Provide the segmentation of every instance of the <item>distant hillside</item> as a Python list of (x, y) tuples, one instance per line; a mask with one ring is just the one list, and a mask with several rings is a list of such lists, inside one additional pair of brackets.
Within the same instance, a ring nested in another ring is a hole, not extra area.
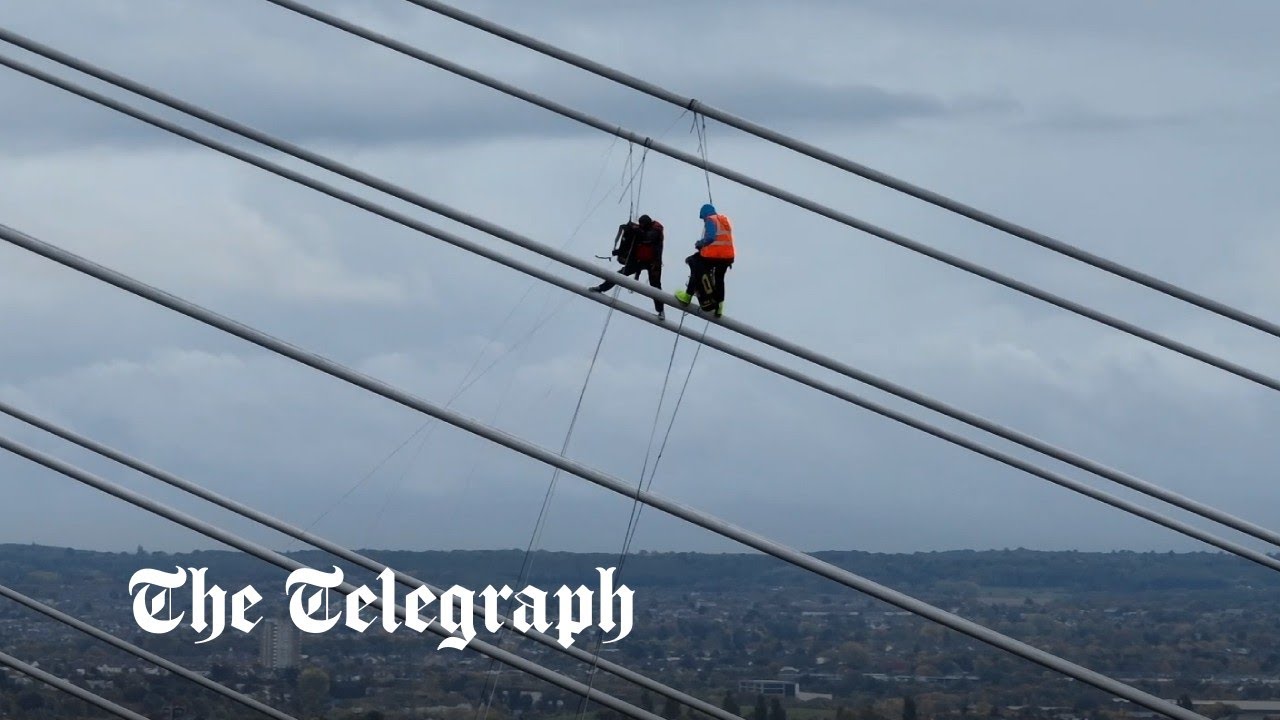
[[(882, 554), (846, 551), (815, 553), (819, 558), (878, 582), (902, 589), (947, 591), (962, 588), (1070, 592), (1138, 593), (1156, 591), (1235, 590), (1280, 591), (1280, 575), (1235, 557), (1218, 553), (1048, 552), (1017, 549), (997, 551), (955, 551), (903, 554)], [(0, 582), (19, 584), (29, 580), (119, 583), (122, 589), (130, 575), (140, 568), (209, 567), (213, 578), (225, 584), (233, 581), (263, 587), (282, 583), (283, 572), (252, 557), (226, 550), (178, 554), (156, 552), (108, 553), (31, 545), (0, 544)], [(634, 588), (716, 591), (779, 586), (812, 589), (836, 587), (834, 583), (793, 568), (771, 557), (745, 554), (640, 553), (627, 558), (623, 580)], [(456, 584), (475, 589), (516, 581), (524, 551), (402, 551), (368, 550), (364, 554), (441, 587)], [(617, 555), (540, 552), (534, 554), (531, 583), (546, 588), (593, 581), (595, 567), (616, 566)], [(290, 553), (297, 560), (322, 569), (338, 564), (357, 582), (369, 582), (368, 576), (318, 551)]]

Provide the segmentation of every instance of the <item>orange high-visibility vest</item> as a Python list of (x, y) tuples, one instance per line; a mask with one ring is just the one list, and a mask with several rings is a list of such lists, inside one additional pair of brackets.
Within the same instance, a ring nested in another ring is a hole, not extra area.
[(713, 221), (717, 228), (715, 239), (700, 250), (700, 254), (706, 258), (726, 260), (733, 260), (735, 255), (732, 228), (728, 218), (721, 214), (715, 214), (707, 217), (707, 219)]

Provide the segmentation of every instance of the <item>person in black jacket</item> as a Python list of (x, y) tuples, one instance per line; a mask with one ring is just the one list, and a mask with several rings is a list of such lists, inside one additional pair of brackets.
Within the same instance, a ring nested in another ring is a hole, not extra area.
[[(661, 291), (661, 274), (664, 237), (664, 227), (647, 215), (641, 215), (638, 221), (626, 223), (619, 227), (619, 241), (613, 254), (623, 266), (618, 273), (638, 279), (642, 271), (648, 271), (649, 285)], [(608, 280), (589, 289), (594, 292), (607, 292), (616, 284)], [(655, 310), (660, 319), (665, 319), (664, 304), (654, 299)]]

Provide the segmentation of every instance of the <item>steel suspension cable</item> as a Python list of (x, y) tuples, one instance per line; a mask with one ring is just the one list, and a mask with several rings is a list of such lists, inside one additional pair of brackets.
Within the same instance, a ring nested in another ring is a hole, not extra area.
[(8, 667), (31, 678), (82, 700), (98, 708), (124, 720), (149, 720), (144, 716), (121, 706), (74, 684), (69, 681), (51, 674), (22, 661), (0, 650), (0, 664)]
[[(645, 504), (835, 582), (962, 633), (973, 638), (1152, 710), (1182, 720), (1204, 720), (1197, 714), (1101, 674), (956, 615), (696, 509), (652, 493), (633, 489), (629, 483), (535, 444), (442, 407), (256, 329), (43, 242), (0, 225), (0, 237), (123, 290), (392, 401), (428, 415), (514, 451), (563, 470), (625, 497), (638, 496)], [(0, 446), (62, 472), (67, 466), (0, 436)], [(509, 654), (485, 643), (483, 653)], [(565, 678), (551, 672), (562, 687)], [(113, 494), (129, 493), (122, 488), (116, 488)], [(81, 470), (76, 479), (89, 475)]]
[[(496, 337), (513, 317), (537, 285), (537, 280), (531, 280), (496, 329), (491, 333), (492, 337), (481, 352), (475, 358), (465, 374), (449, 404), (456, 400), (468, 389), (497, 365), (499, 361), (514, 351), (530, 338), (565, 305), (559, 305), (550, 314), (535, 324), (534, 328), (499, 355), (472, 380), (472, 375), (479, 363), (496, 341)], [(402, 442), (386, 455), (308, 526), (308, 530), (314, 528), (323, 518), (372, 477), (393, 457), (408, 445), (417, 435), (423, 435), (417, 449), (402, 475), (403, 480), (428, 438), (433, 421), (429, 420), (422, 424)], [(590, 204), (599, 186), (619, 138), (615, 136), (603, 156), (601, 164), (588, 195), (588, 207), (583, 218), (572, 230), (559, 250), (566, 250), (611, 192), (606, 192), (595, 205)]]
[[(719, 318), (718, 324), (829, 368), (1065, 462), (1276, 545), (1280, 545), (1280, 536), (1272, 531), (1166, 489), (935, 400), (731, 319)], [(433, 236), (504, 265), (544, 279), (597, 302), (609, 302), (584, 292), (558, 277), (360, 197), (234, 147), (186, 129), (0, 55), (0, 65), (9, 65), (51, 84), (63, 87), (107, 106), (368, 211)], [(1274, 569), (1278, 562), (1267, 556), (1214, 536), (1020, 459), (921, 421), (769, 360), (718, 341), (713, 346), (752, 363), (1001, 462), (1158, 523)], [(581, 269), (645, 295), (676, 305), (674, 299), (627, 277), (601, 270), (570, 256), (566, 264), (580, 264)], [(537, 248), (542, 255), (556, 251), (518, 235), (499, 230), (499, 236), (521, 246)], [(6, 234), (6, 239), (13, 243), (16, 236)], [(683, 327), (680, 334), (692, 337)]]
[[(375, 574), (391, 571), (400, 585), (413, 590), (423, 586), (440, 597), (445, 593), (442, 589), (407, 573), (396, 570), (369, 557), (197, 484), (27, 411), (0, 400), (0, 412), (29, 425), (142, 474), (304, 543), (310, 545)], [(615, 663), (600, 661), (601, 668), (620, 678), (722, 720), (744, 720), (739, 717)], [(592, 656), (577, 646), (565, 648), (552, 636), (531, 629), (524, 636), (582, 662), (592, 662)], [(507, 626), (513, 621), (507, 615), (495, 618)]]
[[(305, 564), (175, 509), (4, 436), (0, 436), (0, 448), (155, 514), (291, 572), (309, 567)], [(478, 639), (472, 639), (466, 648), (500, 661), (575, 694), (587, 693), (592, 700), (638, 720), (663, 720), (658, 716), (601, 692), (587, 689), (582, 683)], [(434, 618), (426, 630), (442, 638), (455, 637)], [(332, 588), (341, 595), (350, 595), (358, 589), (348, 581)], [(400, 621), (408, 617), (404, 606), (396, 603), (391, 609)], [(385, 606), (379, 597), (367, 605), (381, 610)]]
[(413, 4), (489, 33), (687, 110), (693, 111), (760, 138), (983, 224), (1214, 313), (1279, 338), (1280, 325), (1100, 256), (938, 193), (908, 182), (692, 98), (681, 95), (657, 85), (436, 0), (406, 0)]
[[(479, 362), (494, 343), (492, 339), (475, 359), (445, 406), (450, 408), (465, 392), (486, 375), (504, 358), (522, 346), (527, 341), (563, 308), (563, 304), (558, 306), (518, 340), (506, 349), (477, 374), (472, 376)], [(423, 436), (418, 448), (421, 449), (432, 429), (434, 429), (433, 420), (427, 420), (368, 471), (340, 497), (328, 507), (307, 526), (308, 530), (312, 529), (360, 487), (370, 479), (393, 457), (406, 447), (416, 437)], [(521, 298), (508, 314), (495, 332), (500, 331), (514, 314), (518, 306), (534, 287), (536, 282), (530, 284)]]
[(437, 56), (292, 0), (264, 0), (378, 44), (606, 132), (637, 142), (642, 142), (659, 152), (835, 221), (1034, 298), (1271, 389), (1280, 391), (1279, 379), (1140, 326), (1047, 291), (1033, 285), (938, 249), (721, 165), (702, 160), (696, 156), (645, 137), (637, 133), (469, 69)]
[(269, 706), (160, 656), (130, 643), (107, 632), (8, 587), (0, 584), (0, 595), (58, 622), (68, 626), (197, 684), (247, 708), (280, 720), (298, 720), (292, 716)]
[[(1152, 483), (877, 376), (726, 316), (712, 322), (775, 348), (1043, 454), (1279, 547), (1280, 534)], [(577, 287), (536, 268), (325, 183), (251, 153), (193, 131), (0, 54), (0, 64), (224, 154), (528, 274), (532, 274), (598, 302), (608, 302), (580, 292)], [(422, 196), (227, 119), (121, 78), (116, 84), (227, 129), (473, 227), (518, 246), (622, 286), (685, 312), (698, 312), (678, 304), (673, 297), (620, 274), (613, 273), (488, 222), (437, 203)], [(726, 344), (716, 342), (715, 347), (757, 365), (995, 459), (1090, 496), (1101, 497), (1068, 479), (941, 430), (837, 388)], [(101, 70), (104, 78), (118, 76)], [(0, 40), (7, 33), (0, 28)], [(1105, 502), (1122, 507), (1111, 499)]]

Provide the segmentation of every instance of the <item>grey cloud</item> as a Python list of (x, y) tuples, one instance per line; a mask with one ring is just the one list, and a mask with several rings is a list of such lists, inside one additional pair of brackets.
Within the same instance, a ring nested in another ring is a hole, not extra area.
[[(1270, 316), (1277, 306), (1272, 128), (1241, 121), (1230, 138), (1211, 116), (1238, 75), (1139, 33), (1118, 54), (1115, 37), (1100, 27), (1115, 73), (1150, 74), (1152, 93), (1129, 103), (1096, 67), (1094, 47), (1048, 21), (1029, 39), (920, 5), (931, 24), (849, 3), (745, 4), (647, 4), (643, 11), (585, 2), (537, 8), (496, 2), (475, 7), (753, 118), (767, 120), (891, 172)], [(556, 450), (563, 441), (606, 311), (502, 268), (241, 165), (0, 75), (0, 86), (27, 105), (0, 129), (0, 220), (442, 403), (449, 401), (469, 367), (493, 367), (454, 407)], [(552, 472), (447, 427), (409, 443), (340, 504), (338, 499), (425, 421), (421, 416), (8, 248), (0, 248), (2, 396), (304, 526), (338, 502), (319, 530), (349, 545), (396, 547), (524, 547)], [(1272, 526), (1280, 524), (1270, 472), (1278, 408), (1271, 394), (715, 178), (715, 202), (735, 220), (743, 256), (729, 277), (730, 314), (873, 372)], [(362, 168), (586, 258), (603, 251), (629, 204), (617, 199), (626, 148), (596, 134), (253, 4), (190, 3), (140, 17), (117, 4), (68, 3), (26, 6), (15, 22), (33, 35), (335, 155)], [(1196, 544), (704, 348), (653, 488), (804, 548), (907, 550), (962, 547), (1199, 548)], [(956, 218), (715, 128), (712, 156), (881, 224), (1265, 369), (1275, 365), (1271, 343)], [(638, 475), (674, 340), (669, 333), (614, 315), (567, 454), (633, 481)], [(109, 547), (178, 548), (209, 544), (10, 457), (0, 457), (2, 541)], [(477, 65), (657, 133), (679, 114), (513, 52), (397, 2), (331, 6)], [(544, 547), (616, 552), (630, 501), (562, 476)], [(706, 189), (697, 170), (650, 157), (641, 206), (669, 227), (665, 288), (679, 285)], [(1064, 106), (1122, 119), (1184, 114), (1205, 119), (1149, 132), (1009, 131)], [(636, 547), (738, 549), (658, 513), (646, 511)], [(206, 509), (6, 421), (0, 428), (202, 514)], [(660, 53), (617, 40), (641, 15), (665, 40)], [(410, 213), (512, 253), (511, 247), (413, 208)], [(725, 50), (709, 59), (695, 42), (714, 24)], [(681, 341), (671, 381), (681, 383), (694, 349)], [(97, 28), (56, 21), (68, 7), (98, 19)], [(838, 378), (861, 394), (926, 415), (900, 401)], [(749, 44), (766, 19), (778, 42)], [(552, 265), (583, 286), (595, 278)], [(668, 138), (690, 148), (686, 124)], [(1108, 25), (1101, 9), (1078, 25)]]
[[(216, 111), (300, 141), (322, 141), (353, 145), (422, 143), (439, 144), (508, 138), (572, 137), (596, 131), (367, 42), (264, 4), (242, 14), (199, 8), (151, 19), (143, 26), (151, 41), (141, 47), (113, 41), (103, 42), (35, 20), (27, 32), (42, 41)], [(707, 88), (704, 99), (761, 122), (787, 124), (797, 128), (833, 126), (866, 129), (912, 119), (943, 119), (959, 115), (1007, 112), (1017, 105), (1004, 96), (964, 93), (950, 97), (846, 80), (803, 80), (773, 72), (730, 72), (715, 61), (691, 68), (692, 85)], [(485, 49), (499, 47), (477, 32), (475, 37), (450, 30), (451, 23), (426, 12), (390, 14), (379, 8), (377, 25), (413, 43), (531, 88), (547, 97), (646, 133), (666, 127), (679, 112), (667, 105), (505, 45), (491, 54), (511, 61), (504, 66), (485, 56)], [(4, 118), (11, 151), (40, 152), (87, 142), (93, 145), (174, 142), (168, 135), (5, 69), (0, 85), (22, 110)], [(5, 50), (78, 83), (106, 88), (80, 75), (6, 45)], [(135, 96), (112, 89), (107, 94), (150, 107)], [(364, 18), (345, 5), (332, 10), (359, 21)], [(115, 13), (99, 9), (108, 24), (122, 21)], [(697, 34), (682, 26), (670, 41)], [(729, 25), (726, 36), (740, 31)]]
[(1192, 111), (1136, 112), (1125, 113), (1077, 105), (1032, 109), (1020, 108), (1020, 112), (1005, 119), (1017, 129), (1031, 132), (1066, 133), (1131, 133), (1149, 131), (1167, 131), (1184, 129), (1197, 132), (1222, 133), (1249, 125), (1265, 124), (1280, 116), (1280, 93), (1265, 92), (1243, 103), (1204, 106)]
[[(410, 145), (429, 146), (500, 139), (568, 138), (601, 133), (596, 129), (519, 100), (483, 88), (407, 89), (403, 84), (370, 82), (327, 88), (320, 84), (300, 93), (284, 87), (241, 85), (233, 97), (202, 103), (206, 108), (291, 140), (342, 146)], [(775, 77), (721, 80), (714, 84), (713, 104), (734, 109), (759, 123), (784, 123), (796, 129), (833, 127), (866, 130), (912, 120), (941, 120), (969, 115), (1004, 115), (1017, 107), (1005, 98), (973, 96), (950, 99), (871, 86), (823, 86)], [(5, 93), (24, 98), (20, 111), (8, 114), (2, 124), (10, 151), (26, 154), (86, 147), (142, 147), (153, 144), (174, 148), (190, 142), (39, 81), (14, 77), (2, 81), (13, 88)], [(639, 131), (669, 127), (678, 111), (618, 89), (603, 91), (570, 86), (543, 95), (611, 123)], [(116, 90), (108, 94), (131, 105), (210, 134), (210, 128), (179, 113), (153, 108), (140, 98)], [(194, 97), (176, 88), (163, 88), (186, 100)], [(288, 92), (289, 102), (276, 100)]]
[(1030, 121), (1023, 126), (1028, 129), (1060, 132), (1137, 132), (1183, 126), (1193, 121), (1192, 117), (1171, 115), (1151, 116), (1129, 116), (1076, 108), (1048, 114), (1041, 119)]

